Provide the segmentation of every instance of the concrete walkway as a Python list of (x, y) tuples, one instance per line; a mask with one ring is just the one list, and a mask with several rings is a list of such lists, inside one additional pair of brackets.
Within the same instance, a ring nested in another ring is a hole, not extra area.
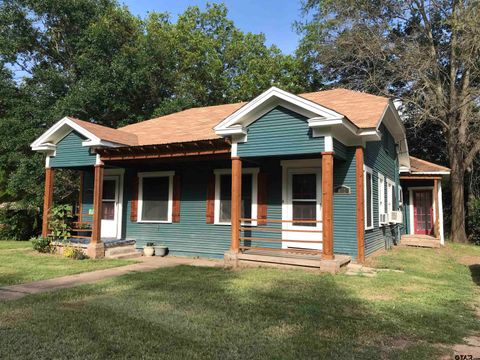
[(15, 300), (31, 294), (41, 293), (59, 289), (69, 288), (81, 285), (94, 283), (104, 279), (115, 277), (134, 272), (147, 272), (159, 268), (172, 267), (180, 265), (203, 266), (223, 266), (223, 260), (216, 260), (170, 256), (168, 257), (145, 257), (139, 258), (140, 262), (135, 264), (83, 273), (44, 280), (37, 281), (25, 284), (15, 285), (0, 287), (0, 301)]

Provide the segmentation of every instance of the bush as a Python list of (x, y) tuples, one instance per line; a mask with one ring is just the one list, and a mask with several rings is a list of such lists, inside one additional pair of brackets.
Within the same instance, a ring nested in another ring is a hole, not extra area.
[(0, 205), (0, 238), (7, 240), (26, 240), (32, 237), (39, 229), (39, 223), (40, 225), (39, 216), (40, 212), (38, 208), (22, 206), (17, 203), (4, 203)]
[(54, 250), (51, 244), (51, 240), (49, 238), (37, 237), (39, 238), (35, 238), (31, 239), (33, 249), (41, 253), (50, 253)]
[(57, 205), (50, 209), (49, 218), (48, 222), (50, 231), (52, 236), (55, 241), (68, 239), (71, 235), (70, 233), (71, 223), (73, 216), (73, 210), (71, 205), (61, 204), (63, 205)]
[(63, 252), (63, 256), (71, 259), (80, 260), (86, 259), (88, 258), (80, 248), (72, 246), (73, 245), (68, 245), (64, 247)]
[(469, 237), (470, 241), (471, 241), (477, 245), (480, 245), (480, 198), (470, 197), (468, 204), (468, 214), (467, 221), (469, 233)]

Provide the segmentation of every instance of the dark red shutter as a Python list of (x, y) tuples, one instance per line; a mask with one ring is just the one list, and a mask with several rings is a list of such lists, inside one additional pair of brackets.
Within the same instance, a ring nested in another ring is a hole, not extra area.
[(131, 216), (130, 218), (132, 222), (137, 222), (138, 214), (138, 198), (139, 180), (137, 175), (135, 175), (132, 181), (132, 190), (131, 211)]
[(266, 225), (267, 223), (267, 174), (264, 172), (259, 172), (258, 177), (258, 195), (257, 216), (258, 220), (257, 225)]
[(180, 199), (181, 183), (181, 179), (179, 175), (174, 175), (173, 180), (173, 195), (172, 216), (172, 222), (176, 223), (180, 222)]
[(213, 173), (208, 179), (206, 199), (206, 223), (209, 224), (213, 224), (214, 222), (214, 214), (215, 192), (215, 176)]

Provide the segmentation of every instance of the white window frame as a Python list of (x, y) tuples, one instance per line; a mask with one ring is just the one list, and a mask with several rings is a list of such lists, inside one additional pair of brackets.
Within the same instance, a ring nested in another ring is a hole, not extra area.
[[(139, 182), (138, 197), (138, 223), (172, 223), (173, 196), (173, 178), (176, 172), (172, 171), (160, 171), (158, 172), (142, 172), (138, 173)], [(143, 206), (143, 178), (151, 178), (153, 177), (168, 177), (169, 179), (168, 201), (167, 216), (167, 220), (142, 220)]]
[(379, 227), (385, 226), (384, 225), (388, 222), (382, 222), (381, 219), (381, 215), (385, 213), (385, 176), (380, 173), (377, 174), (378, 178), (378, 205), (379, 223)]
[[(220, 175), (231, 175), (232, 173), (231, 169), (214, 169), (215, 181), (215, 190), (214, 213), (214, 225), (231, 225), (231, 221), (228, 222), (220, 221)], [(242, 168), (242, 175), (252, 174), (252, 204), (251, 215), (253, 219), (257, 219), (258, 199), (258, 178), (259, 168)], [(254, 221), (248, 224), (251, 226), (256, 226), (258, 222)], [(243, 189), (244, 184), (242, 184)]]
[(398, 202), (399, 208), (401, 205), (402, 207), (404, 203), (403, 194), (403, 189), (401, 185), (398, 185)]
[(387, 214), (395, 210), (395, 204), (393, 204), (393, 193), (395, 190), (395, 182), (388, 178), (387, 179), (386, 181), (387, 185)]
[[(374, 221), (373, 200), (373, 172), (371, 168), (365, 165), (364, 166), (364, 201), (364, 207), (365, 217), (364, 215), (365, 230), (370, 230), (374, 228)], [(368, 173), (372, 176), (370, 178), (371, 194), (371, 198), (367, 200), (367, 178), (366, 174)], [(367, 216), (366, 216), (368, 208), (367, 203), (367, 201), (369, 201), (371, 205), (371, 223), (370, 227), (367, 223)]]

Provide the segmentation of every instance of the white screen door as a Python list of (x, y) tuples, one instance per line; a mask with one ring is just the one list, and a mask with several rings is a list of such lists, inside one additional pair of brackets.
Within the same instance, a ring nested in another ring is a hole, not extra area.
[[(286, 231), (282, 232), (283, 248), (287, 248), (322, 249), (322, 243), (296, 242), (300, 240), (313, 241), (322, 241), (322, 225), (320, 221), (322, 217), (321, 214), (321, 168), (303, 169), (298, 169), (288, 169), (287, 184), (283, 184), (287, 187), (287, 200), (286, 213), (282, 217), (290, 222), (284, 223), (283, 228), (286, 230), (298, 230), (296, 231)], [(316, 221), (317, 222), (307, 223), (301, 221)], [(304, 232), (308, 230), (312, 230), (316, 232)], [(288, 240), (297, 240), (294, 242)]]
[(101, 224), (101, 238), (117, 238), (118, 224), (119, 218), (118, 214), (119, 194), (119, 176), (105, 176), (103, 183), (102, 211)]

